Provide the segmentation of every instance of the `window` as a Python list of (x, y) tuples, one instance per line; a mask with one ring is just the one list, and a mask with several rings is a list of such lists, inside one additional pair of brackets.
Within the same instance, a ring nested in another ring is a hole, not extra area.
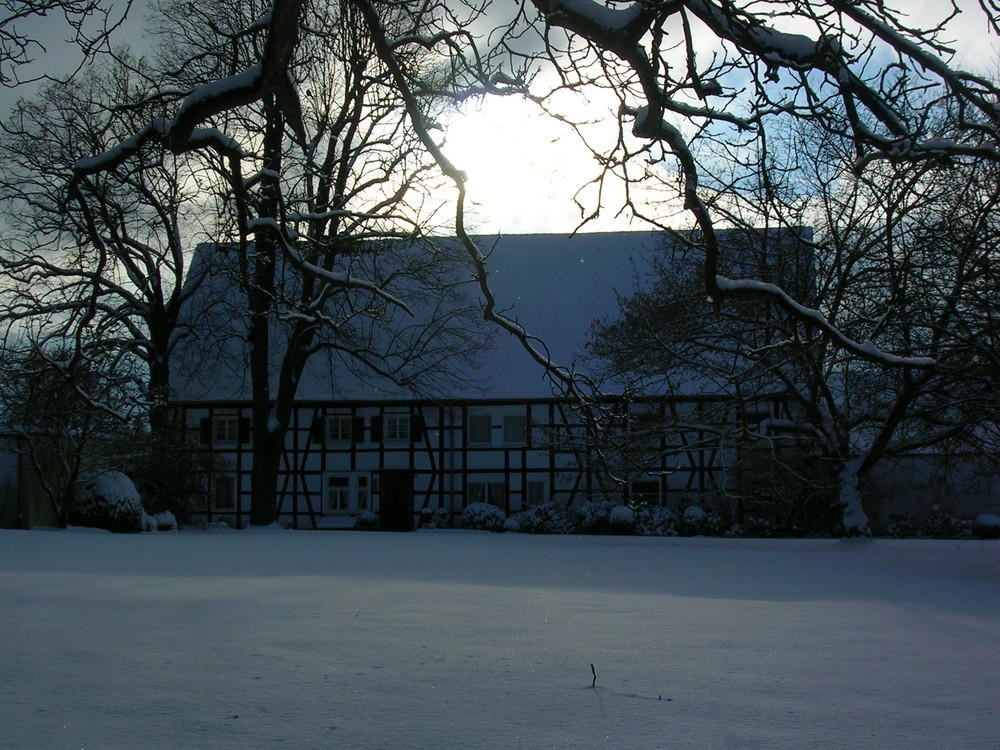
[(349, 476), (328, 476), (327, 489), (327, 509), (330, 511), (346, 511), (350, 510), (350, 497)]
[(503, 435), (504, 443), (511, 444), (525, 444), (527, 436), (527, 421), (525, 415), (508, 415), (503, 417)]
[(388, 414), (385, 418), (385, 439), (399, 441), (408, 440), (410, 437), (410, 418), (408, 414)]
[(211, 499), (212, 509), (217, 511), (230, 510), (234, 510), (236, 506), (236, 477), (232, 475), (218, 475), (213, 478)]
[(327, 442), (351, 442), (353, 426), (351, 415), (347, 414), (334, 414), (332, 415), (327, 415), (326, 430), (326, 438)]
[(470, 481), (468, 484), (468, 491), (466, 499), (466, 505), (474, 503), (486, 503), (503, 508), (505, 505), (504, 501), (505, 497), (505, 489), (503, 481), (492, 481), (488, 482), (478, 481)]
[(468, 442), (471, 444), (492, 444), (492, 417), (489, 415), (477, 415), (473, 414), (468, 416)]
[(369, 508), (369, 497), (368, 476), (359, 476), (357, 479), (357, 488), (356, 492), (357, 504), (357, 510), (362, 511), (367, 511)]
[(525, 506), (536, 506), (544, 504), (547, 500), (545, 492), (546, 486), (545, 482), (541, 481), (529, 481), (527, 483), (523, 502)]
[(235, 416), (218, 416), (213, 419), (213, 442), (218, 443), (239, 443), (239, 437), (240, 417)]
[(351, 473), (349, 474), (340, 474), (328, 475), (326, 481), (326, 513), (350, 513), (371, 510), (370, 478), (368, 474)]

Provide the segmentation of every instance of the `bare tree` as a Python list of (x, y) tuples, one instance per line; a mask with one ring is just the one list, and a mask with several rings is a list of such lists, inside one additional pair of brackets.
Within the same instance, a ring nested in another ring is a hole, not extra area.
[(82, 359), (75, 347), (65, 348), (56, 341), (39, 341), (29, 334), (16, 342), (10, 341), (4, 346), (0, 367), (0, 414), (7, 425), (23, 437), (32, 468), (60, 526), (65, 527), (71, 516), (78, 485), (91, 471), (118, 468), (121, 455), (115, 437), (139, 416), (129, 405), (135, 401), (128, 398), (128, 380), (119, 370), (110, 377), (92, 362)]
[[(702, 143), (724, 158), (764, 143), (768, 129), (785, 119), (811, 121), (852, 144), (854, 170), (860, 174), (878, 164), (960, 157), (997, 160), (998, 88), (989, 80), (948, 66), (947, 21), (959, 11), (952, 3), (941, 3), (941, 17), (917, 25), (877, 0), (808, 0), (738, 3), (728, 0), (612, 4), (537, 0), (515, 6), (514, 18), (489, 39), (489, 50), (479, 50), (473, 29), (483, 18), (480, 7), (443, 4), (349, 0), (336, 7), (354, 11), (354, 32), (383, 73), (384, 84), (407, 114), (409, 128), (457, 193), (454, 229), (475, 267), (486, 318), (518, 338), (564, 392), (585, 391), (568, 370), (551, 361), (544, 346), (507, 315), (489, 288), (486, 257), (464, 225), (464, 175), (447, 157), (427, 107), (427, 94), (458, 98), (472, 94), (522, 91), (576, 128), (591, 146), (599, 170), (594, 184), (620, 177), (629, 189), (649, 178), (669, 178), (702, 236), (702, 285), (718, 307), (726, 297), (761, 297), (801, 324), (822, 333), (853, 358), (885, 365), (929, 369), (937, 363), (918, 349), (898, 354), (844, 332), (824, 314), (770, 281), (726, 277), (713, 190), (702, 183), (720, 161), (702, 159)], [(77, 165), (77, 180), (123, 162), (139, 144), (156, 139), (175, 150), (208, 149), (230, 164), (230, 187), (237, 205), (248, 205), (241, 171), (244, 151), (225, 128), (226, 118), (262, 101), (268, 126), (258, 146), (265, 168), (250, 182), (261, 190), (254, 217), (241, 217), (236, 226), (242, 242), (252, 233), (265, 258), (288, 235), (279, 184), (290, 168), (280, 155), (285, 131), (296, 144), (309, 144), (302, 96), (312, 58), (302, 53), (312, 41), (331, 38), (302, 20), (306, 11), (302, 0), (275, 0), (261, 15), (244, 19), (221, 35), (224, 47), (243, 46), (245, 56), (183, 94), (170, 120), (152, 122), (123, 147)], [(946, 132), (911, 104), (916, 92), (953, 103), (958, 118)], [(612, 104), (593, 129), (557, 108), (565, 96)], [(427, 50), (447, 61), (449, 74), (443, 81), (409, 59)], [(259, 312), (267, 309), (266, 261), (256, 266)], [(629, 199), (626, 209), (658, 226), (665, 224), (663, 215), (645, 214)], [(551, 70), (557, 85), (549, 91), (528, 87), (533, 76), (542, 83)], [(981, 4), (988, 25), (998, 28), (992, 4)], [(204, 55), (177, 63), (222, 59), (219, 55)]]
[[(860, 342), (874, 341), (904, 357), (933, 356), (934, 368), (887, 367), (847, 355), (814, 326), (788, 317), (761, 300), (727, 304), (715, 315), (699, 300), (702, 290), (691, 267), (669, 251), (635, 295), (622, 300), (621, 317), (598, 325), (591, 347), (618, 374), (627, 374), (663, 392), (691, 374), (739, 401), (779, 392), (789, 408), (781, 422), (763, 414), (748, 439), (775, 446), (789, 456), (811, 460), (810, 484), (828, 493), (827, 510), (843, 505), (846, 529), (866, 533), (869, 520), (860, 496), (864, 480), (884, 457), (937, 446), (961, 444), (981, 451), (994, 430), (999, 408), (991, 382), (1000, 374), (996, 368), (995, 288), (989, 287), (995, 271), (999, 190), (996, 165), (972, 160), (944, 166), (928, 163), (881, 164), (855, 176), (844, 141), (811, 129), (784, 144), (785, 154), (758, 165), (757, 171), (728, 168), (748, 186), (752, 172), (768, 190), (722, 191), (717, 198), (718, 210), (742, 226), (767, 216), (777, 229), (757, 233), (759, 252), (748, 256), (737, 242), (727, 253), (734, 271), (780, 285), (819, 310), (843, 333)], [(767, 252), (768, 234), (779, 237), (793, 225), (807, 221), (816, 227), (816, 239), (792, 245), (793, 253)]]
[[(278, 471), (296, 395), (308, 363), (318, 354), (329, 353), (338, 364), (418, 390), (431, 374), (441, 381), (466, 375), (469, 353), (484, 345), (462, 283), (471, 275), (466, 263), (446, 245), (419, 239), (431, 230), (439, 202), (432, 193), (433, 163), (413, 131), (388, 72), (374, 53), (353, 5), (331, 3), (311, 7), (301, 22), (311, 33), (296, 49), (292, 73), (298, 93), (293, 107), (279, 91), (220, 114), (218, 125), (242, 144), (238, 155), (220, 163), (232, 192), (222, 198), (234, 238), (227, 263), (247, 301), (244, 315), (251, 389), (253, 463), (251, 524), (266, 524), (275, 520)], [(168, 24), (164, 52), (170, 55), (186, 54), (191, 64), (178, 67), (177, 88), (198, 90), (199, 81), (252, 64), (265, 41), (253, 20), (267, 8), (220, 3), (191, 12), (185, 25)], [(392, 20), (398, 33), (407, 33), (423, 19), (400, 12)], [(426, 53), (407, 56), (406, 66), (433, 67)], [(428, 113), (441, 105), (430, 95), (425, 103)], [(448, 71), (430, 70), (429, 76), (446, 79)]]
[(69, 40), (81, 53), (79, 66), (92, 61), (96, 53), (107, 49), (111, 35), (124, 21), (131, 6), (131, 0), (116, 5), (105, 0), (4, 0), (0, 5), (0, 86), (11, 87), (29, 81), (47, 77), (53, 74), (31, 69), (37, 55), (47, 52), (44, 45), (33, 32), (41, 20), (61, 16)]
[[(456, 230), (476, 264), (485, 258), (464, 229), (464, 175), (446, 158), (419, 101), (429, 87), (425, 75), (403, 62), (413, 49), (431, 49), (447, 57), (459, 86), (448, 87), (453, 96), (522, 88), (532, 74), (549, 66), (558, 72), (558, 90), (596, 99), (606, 96), (617, 104), (611, 114), (619, 136), (607, 147), (593, 146), (602, 171), (598, 181), (617, 171), (629, 184), (644, 177), (649, 163), (676, 171), (681, 197), (704, 236), (706, 291), (715, 301), (736, 294), (768, 297), (791, 315), (808, 319), (857, 357), (899, 364), (896, 359), (842, 334), (815, 309), (805, 308), (777, 286), (732, 280), (718, 273), (720, 252), (714, 218), (699, 184), (704, 171), (692, 151), (692, 141), (709, 137), (723, 149), (740, 147), (779, 118), (809, 119), (851, 139), (859, 171), (875, 159), (923, 159), (962, 154), (995, 160), (998, 89), (987, 79), (948, 66), (947, 23), (960, 11), (952, 3), (942, 3), (940, 17), (915, 25), (879, 1), (807, 0), (737, 4), (729, 0), (624, 4), (608, 8), (595, 0), (567, 3), (538, 0), (520, 6), (503, 35), (492, 35), (490, 54), (480, 54), (471, 29), (483, 14), (475, 5), (461, 18), (448, 5), (350, 1), (362, 20), (357, 32), (369, 38), (372, 50), (384, 65), (421, 141), (459, 191)], [(240, 26), (229, 38), (260, 34), (253, 56), (221, 77), (193, 89), (172, 119), (141, 134), (168, 140), (175, 149), (209, 147), (231, 153), (232, 144), (197, 128), (211, 116), (269, 97), (293, 130), (300, 133), (301, 102), (294, 70), (297, 48), (314, 33), (299, 26), (304, 6), (301, 0), (276, 0), (264, 14)], [(911, 93), (930, 88), (959, 106), (957, 137), (944, 138), (910, 107)], [(497, 312), (482, 267), (480, 275), (487, 317), (522, 339), (543, 365), (552, 365), (515, 323)], [(79, 173), (102, 169), (128, 154), (123, 151), (80, 166)], [(421, 20), (398, 34), (388, 30), (400, 14)], [(981, 7), (991, 28), (998, 28), (992, 4)], [(929, 367), (933, 361), (917, 358), (908, 364)], [(565, 383), (565, 373), (551, 366), (552, 375)], [(544, 103), (552, 98), (544, 92), (533, 96)]]
[(12, 284), (5, 295), (3, 317), (15, 333), (26, 324), (40, 335), (91, 348), (85, 357), (112, 365), (134, 357), (146, 367), (144, 401), (149, 405), (153, 429), (165, 427), (162, 406), (169, 394), (172, 351), (183, 334), (178, 318), (185, 299), (198, 287), (192, 278), (182, 290), (188, 255), (199, 238), (215, 237), (215, 225), (200, 192), (214, 177), (197, 161), (173, 156), (155, 143), (145, 146), (128, 163), (77, 182), (72, 196), (65, 193), (75, 163), (89, 154), (118, 144), (150, 116), (150, 107), (137, 105), (146, 95), (143, 64), (121, 53), (119, 62), (105, 61), (70, 83), (47, 83), (33, 99), (19, 101), (7, 122), (0, 143), (5, 168), (0, 176), (0, 198), (10, 226), (0, 245), (0, 260)]

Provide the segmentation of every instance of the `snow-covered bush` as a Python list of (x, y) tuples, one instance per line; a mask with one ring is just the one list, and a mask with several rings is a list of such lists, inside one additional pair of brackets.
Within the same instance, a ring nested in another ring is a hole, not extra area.
[(224, 470), (223, 459), (214, 452), (205, 450), (182, 432), (174, 432), (129, 434), (124, 449), (124, 470), (140, 492), (146, 511), (157, 517), (168, 511), (179, 523), (190, 524), (194, 520), (192, 515), (196, 509), (204, 505), (203, 496), (206, 478)]
[(451, 520), (449, 511), (443, 508), (423, 508), (421, 511), (421, 527), (427, 529), (447, 529), (451, 527)]
[(524, 533), (549, 534), (563, 534), (578, 533), (575, 520), (567, 510), (559, 508), (553, 504), (548, 503), (531, 507), (508, 518), (504, 529), (511, 531), (516, 531)]
[(886, 535), (896, 538), (911, 538), (915, 537), (939, 539), (953, 539), (966, 538), (974, 533), (978, 534), (975, 524), (972, 520), (958, 519), (950, 515), (937, 513), (920, 520), (909, 514), (892, 515), (889, 522), (885, 528)]
[(973, 531), (975, 535), (983, 539), (996, 539), (1000, 538), (1000, 517), (992, 514), (980, 514), (975, 520), (973, 524)]
[(637, 513), (633, 509), (623, 505), (611, 507), (608, 516), (608, 533), (620, 535), (631, 535), (637, 533)]
[(677, 536), (678, 517), (669, 509), (661, 506), (647, 506), (637, 510), (635, 521), (636, 533), (645, 536)]
[(374, 512), (368, 511), (362, 511), (357, 515), (355, 523), (355, 528), (361, 530), (377, 530), (379, 526), (379, 521), (378, 517)]
[(153, 515), (158, 531), (168, 531), (177, 530), (179, 525), (174, 515), (169, 510)]
[(612, 507), (612, 503), (606, 502), (588, 503), (571, 508), (575, 530), (571, 533), (592, 534), (605, 534), (609, 532), (609, 524)]
[(739, 526), (733, 528), (739, 533), (733, 534), (737, 536), (756, 537), (765, 537), (781, 536), (782, 534), (780, 530), (776, 528), (774, 523), (770, 518), (750, 514), (743, 517)]
[(506, 518), (504, 511), (497, 507), (486, 503), (472, 503), (466, 507), (463, 516), (463, 527), (467, 529), (492, 531), (497, 532), (503, 531)]
[(894, 514), (890, 516), (890, 520), (885, 529), (886, 535), (896, 539), (911, 538), (919, 535), (917, 524), (912, 516), (907, 514)]
[(683, 523), (690, 525), (698, 525), (704, 523), (708, 514), (699, 506), (693, 505), (686, 508), (683, 514), (682, 519)]
[(564, 509), (552, 503), (548, 503), (530, 507), (523, 511), (509, 517), (505, 525), (505, 530), (525, 533), (548, 534), (608, 534), (611, 504), (606, 502), (577, 504)]
[(144, 511), (142, 515), (141, 526), (143, 532), (173, 531), (178, 529), (178, 524), (173, 514), (168, 511), (152, 515), (148, 514)]
[(718, 536), (723, 534), (728, 530), (720, 515), (714, 512), (707, 512), (699, 506), (692, 505), (685, 510), (678, 527), (678, 534), (685, 536), (693, 536), (697, 535)]
[(548, 505), (531, 506), (520, 512), (513, 514), (506, 519), (504, 526), (505, 531), (525, 533), (548, 533), (546, 527), (549, 521), (549, 514)]
[(141, 532), (144, 512), (139, 494), (131, 480), (121, 472), (109, 471), (94, 475), (85, 480), (77, 492), (75, 501), (68, 515), (68, 521), (71, 525), (101, 528), (113, 532), (128, 533)]
[(956, 539), (970, 536), (972, 532), (973, 521), (957, 519), (947, 514), (933, 514), (921, 526), (921, 535), (937, 539)]

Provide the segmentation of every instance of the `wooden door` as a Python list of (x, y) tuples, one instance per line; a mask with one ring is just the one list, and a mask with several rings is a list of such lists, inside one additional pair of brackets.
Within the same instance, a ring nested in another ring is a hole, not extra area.
[(414, 527), (413, 484), (413, 471), (408, 469), (400, 470), (383, 470), (379, 473), (380, 479), (380, 526), (381, 530), (398, 531), (412, 531)]

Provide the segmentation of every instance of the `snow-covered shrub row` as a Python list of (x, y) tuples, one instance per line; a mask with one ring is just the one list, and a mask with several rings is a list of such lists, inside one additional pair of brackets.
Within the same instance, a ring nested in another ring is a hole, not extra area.
[(721, 535), (729, 531), (717, 513), (708, 513), (696, 506), (690, 506), (681, 517), (666, 508), (655, 506), (644, 507), (637, 510), (607, 502), (593, 502), (567, 507), (560, 507), (550, 503), (531, 507), (502, 520), (504, 513), (494, 506), (480, 503), (468, 506), (464, 516), (464, 528), (470, 528), (541, 534), (604, 534), (658, 536), (696, 535)]
[(430, 529), (447, 529), (451, 527), (451, 520), (449, 511), (443, 508), (423, 508), (421, 511), (421, 528)]
[(670, 509), (660, 506), (646, 506), (634, 513), (634, 533), (643, 536), (677, 536), (678, 518)]
[(890, 521), (885, 528), (885, 535), (895, 538), (960, 538), (971, 534), (971, 522), (964, 522), (951, 516), (942, 514), (936, 514), (922, 520), (908, 514), (892, 515)]
[(937, 538), (951, 539), (970, 536), (972, 531), (972, 521), (968, 520), (957, 519), (949, 515), (943, 514), (934, 514), (923, 524), (922, 535)]
[(678, 533), (683, 536), (693, 536), (697, 535), (718, 536), (726, 535), (729, 529), (720, 514), (713, 512), (707, 512), (698, 506), (691, 505), (686, 509), (680, 521)]
[[(507, 517), (501, 509), (486, 503), (469, 505), (464, 514), (463, 528), (538, 534), (604, 534), (654, 536), (769, 536), (775, 532), (766, 521), (751, 519), (745, 526), (730, 526), (718, 512), (707, 511), (696, 505), (689, 506), (680, 514), (662, 506), (646, 506), (635, 509), (606, 502), (593, 502), (563, 508), (550, 503), (531, 507)], [(932, 538), (967, 538), (973, 535), (983, 538), (1000, 538), (1000, 517), (990, 514), (982, 514), (974, 521), (957, 519), (947, 515), (937, 514), (919, 522), (910, 516), (894, 516), (884, 533), (897, 538), (917, 537)], [(423, 524), (427, 528), (443, 528), (430, 525), (425, 514)]]
[(69, 525), (99, 528), (114, 532), (125, 533), (140, 532), (143, 528), (144, 512), (140, 496), (133, 483), (126, 475), (117, 471), (109, 471), (96, 474), (86, 479), (78, 490), (73, 505), (68, 514)]
[(500, 508), (486, 503), (472, 503), (466, 507), (463, 516), (463, 527), (467, 529), (492, 531), (497, 532), (503, 531), (506, 515)]
[(566, 534), (581, 533), (577, 527), (577, 520), (574, 516), (573, 509), (558, 508), (552, 504), (545, 504), (529, 508), (508, 518), (505, 524), (505, 530), (525, 533), (548, 534)]

